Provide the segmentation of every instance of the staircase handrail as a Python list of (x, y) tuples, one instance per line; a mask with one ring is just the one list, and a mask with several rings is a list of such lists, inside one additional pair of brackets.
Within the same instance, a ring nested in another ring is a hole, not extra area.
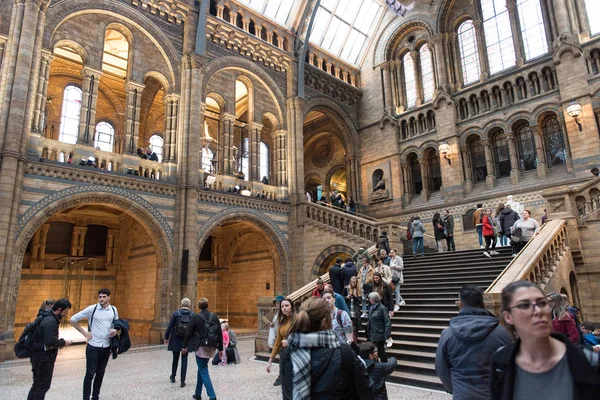
[[(435, 243), (436, 241), (435, 236), (425, 233), (423, 235), (424, 237), (433, 240)], [(402, 226), (403, 225), (398, 225), (394, 224), (394, 226), (405, 231), (408, 231), (408, 227)]]
[(573, 187), (574, 186), (570, 186), (572, 194), (573, 193), (580, 193), (584, 192), (589, 189), (596, 186), (600, 186), (600, 176), (593, 179), (592, 179), (582, 185)]
[[(329, 273), (327, 272), (319, 277), (314, 279), (302, 287), (291, 293), (286, 297), (295, 303), (300, 302), (300, 303), (310, 296), (314, 290), (319, 279), (323, 280), (324, 283), (329, 283), (330, 281)], [(370, 255), (374, 255), (377, 251), (375, 244), (367, 249)]]
[(331, 228), (343, 231), (349, 234), (360, 238), (370, 242), (376, 241), (378, 236), (378, 229), (376, 220), (370, 217), (366, 218), (364, 215), (358, 216), (320, 204), (311, 203), (307, 202), (303, 202), (303, 210), (304, 216), (308, 219), (328, 226)]
[(568, 240), (567, 225), (565, 221), (561, 219), (547, 221), (540, 231), (540, 233), (529, 241), (518, 255), (508, 265), (487, 289), (486, 294), (498, 296), (507, 285), (513, 282), (521, 280), (526, 280), (534, 282), (544, 288), (552, 277), (562, 258), (568, 249), (569, 245)]

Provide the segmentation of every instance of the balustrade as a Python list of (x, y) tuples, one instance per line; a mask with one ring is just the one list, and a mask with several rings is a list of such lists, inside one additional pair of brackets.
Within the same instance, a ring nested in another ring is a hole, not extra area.
[(216, 175), (207, 173), (202, 169), (200, 169), (200, 185), (208, 190), (214, 190), (239, 194), (245, 197), (259, 198), (274, 201), (283, 201), (287, 200), (287, 188), (265, 184), (260, 181), (248, 181), (229, 175)]
[(398, 123), (400, 134), (400, 141), (410, 140), (410, 139), (427, 134), (431, 134), (436, 132), (436, 122), (435, 113), (431, 105), (428, 105), (427, 107), (409, 112), (405, 113), (398, 119)]
[(557, 91), (557, 79), (555, 70), (550, 61), (517, 71), (509, 79), (505, 76), (489, 79), (484, 86), (479, 85), (475, 88), (463, 90), (455, 95), (458, 121), (464, 121), (517, 104), (547, 93)]

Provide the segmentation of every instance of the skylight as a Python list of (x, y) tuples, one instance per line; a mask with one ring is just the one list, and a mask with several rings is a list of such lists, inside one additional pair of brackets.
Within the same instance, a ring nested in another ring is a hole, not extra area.
[(310, 39), (310, 41), (327, 51), (353, 64), (358, 64), (360, 58), (368, 44), (368, 39), (372, 34), (378, 19), (382, 14), (382, 6), (375, 0), (322, 0), (318, 9)]
[(282, 25), (287, 26), (287, 22), (296, 0), (239, 0), (240, 2), (248, 5), (258, 11), (265, 16), (277, 22)]

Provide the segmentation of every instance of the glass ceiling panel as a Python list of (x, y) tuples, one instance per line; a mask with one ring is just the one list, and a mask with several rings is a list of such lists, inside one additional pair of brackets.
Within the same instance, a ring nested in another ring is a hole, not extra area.
[(265, 16), (287, 27), (287, 22), (291, 11), (297, 0), (237, 0), (242, 3), (246, 4), (258, 11)]
[(322, 0), (314, 23), (310, 41), (327, 51), (353, 64), (358, 64), (378, 21), (382, 14), (382, 7), (377, 0)]

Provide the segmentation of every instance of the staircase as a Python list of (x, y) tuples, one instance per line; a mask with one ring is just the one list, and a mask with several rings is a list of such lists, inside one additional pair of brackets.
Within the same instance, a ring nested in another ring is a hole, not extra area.
[(468, 283), (476, 284), (485, 291), (512, 260), (510, 247), (496, 249), (501, 254), (488, 258), (484, 257), (481, 249), (430, 254), (415, 259), (404, 257), (404, 283), (401, 289), (401, 294), (407, 305), (402, 307), (391, 319), (394, 344), (386, 353), (397, 358), (399, 365), (388, 381), (437, 390), (445, 390), (435, 372), (434, 365), (437, 346), (441, 332), (448, 326), (450, 319), (458, 315), (458, 308), (456, 304), (460, 287)]

